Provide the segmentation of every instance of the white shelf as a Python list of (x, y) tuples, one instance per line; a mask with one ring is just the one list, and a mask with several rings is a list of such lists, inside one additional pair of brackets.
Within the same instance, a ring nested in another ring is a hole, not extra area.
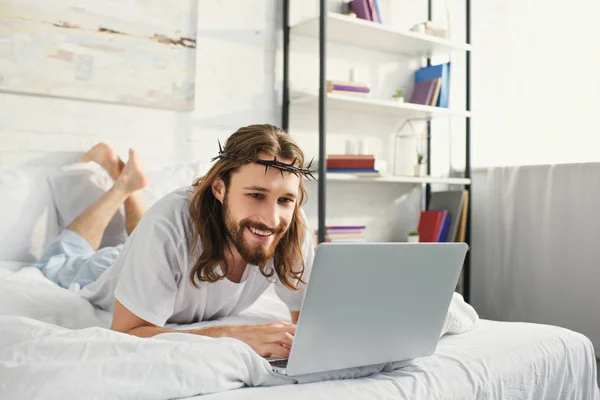
[[(369, 182), (396, 183), (419, 184), (446, 184), (467, 185), (471, 183), (471, 180), (466, 178), (455, 178), (435, 177), (425, 176), (427, 177), (404, 176), (392, 176), (370, 177), (364, 177), (349, 173), (327, 173), (326, 177), (328, 181), (360, 182), (360, 183)], [(315, 178), (318, 178), (318, 174), (314, 174)]]
[[(455, 43), (446, 39), (439, 38), (421, 33), (400, 30), (384, 25), (335, 13), (327, 13), (327, 40), (331, 41), (370, 49), (416, 57), (422, 56), (429, 57), (439, 53), (460, 52), (470, 51), (472, 46), (462, 43)], [(317, 17), (302, 22), (291, 27), (291, 32), (300, 35), (319, 38), (319, 18)]]
[[(373, 99), (368, 97), (350, 96), (329, 93), (327, 96), (327, 108), (348, 111), (392, 116), (410, 119), (430, 119), (436, 117), (470, 117), (471, 113), (467, 111), (448, 108), (429, 106), (404, 102), (397, 102), (390, 100)], [(317, 106), (319, 97), (315, 94), (302, 93), (294, 95), (291, 100), (291, 104), (311, 106)]]

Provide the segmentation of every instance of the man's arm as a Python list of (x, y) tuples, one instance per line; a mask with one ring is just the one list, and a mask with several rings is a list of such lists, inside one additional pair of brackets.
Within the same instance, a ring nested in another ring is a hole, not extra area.
[[(116, 301), (111, 329), (116, 331), (130, 334), (141, 337), (151, 337), (159, 334), (178, 331), (166, 328), (159, 327), (148, 322), (140, 318), (129, 310), (118, 301)], [(208, 328), (201, 331), (206, 331), (205, 336), (218, 337), (222, 337), (224, 329), (216, 329), (219, 328), (225, 328), (223, 327), (217, 327), (213, 328)]]
[[(118, 301), (116, 301), (111, 329), (120, 332), (126, 333), (140, 337), (151, 337), (159, 334), (171, 332), (182, 332), (180, 331), (159, 327), (148, 322), (140, 318), (131, 312)], [(213, 337), (222, 337), (227, 336), (225, 333), (228, 327), (214, 327), (212, 328), (208, 328), (190, 331), (187, 332)]]
[[(243, 341), (253, 348), (260, 355), (266, 357), (275, 356), (288, 357), (295, 332), (295, 325), (284, 322), (275, 322), (269, 324), (222, 326), (191, 330), (183, 332), (205, 336), (216, 338), (221, 337), (231, 337)], [(118, 301), (116, 301), (111, 329), (117, 331), (141, 337), (151, 337), (159, 334), (173, 332), (182, 332), (178, 330), (174, 330), (156, 326), (140, 318), (129, 310)]]
[(300, 311), (290, 311), (291, 316), (291, 320), (292, 324), (297, 325), (300, 313)]

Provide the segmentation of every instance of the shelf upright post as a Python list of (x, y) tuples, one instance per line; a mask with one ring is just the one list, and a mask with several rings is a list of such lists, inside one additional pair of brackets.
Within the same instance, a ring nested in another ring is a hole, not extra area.
[[(471, 148), (471, 118), (467, 117), (466, 121), (465, 160), (465, 178), (472, 179), (471, 168), (471, 158), (470, 154)], [(470, 302), (471, 276), (470, 251), (466, 255), (463, 271), (463, 294), (465, 302)], [(471, 112), (471, 56), (470, 51), (466, 51), (466, 110)], [(472, 201), (473, 197), (471, 188), (471, 184), (466, 184), (465, 189), (469, 191), (469, 201), (467, 205), (467, 215), (465, 241), (470, 247), (471, 239), (471, 219)], [(471, 44), (471, 0), (466, 0), (466, 41), (468, 45)]]
[[(431, 175), (431, 147), (432, 143), (431, 136), (431, 119), (428, 119), (427, 122), (426, 155), (427, 160), (426, 165), (427, 175)], [(431, 196), (431, 186), (429, 183), (425, 185), (425, 200), (424, 209), (428, 209), (427, 208), (430, 202)], [(432, 0), (428, 0), (427, 5), (427, 20), (430, 21), (432, 20)], [(431, 66), (431, 59), (428, 55), (427, 62), (427, 66)]]
[(327, 155), (326, 148), (326, 57), (326, 29), (327, 15), (326, 0), (320, 0), (319, 41), (319, 138), (319, 153), (318, 168), (319, 172), (318, 179), (318, 243), (325, 242), (326, 238), (326, 159)]
[(282, 81), (283, 79), (282, 98), (282, 122), (281, 126), (284, 131), (288, 132), (289, 126), (289, 107), (290, 103), (289, 88), (289, 47), (290, 37), (289, 14), (289, 0), (284, 0), (283, 5), (283, 74)]

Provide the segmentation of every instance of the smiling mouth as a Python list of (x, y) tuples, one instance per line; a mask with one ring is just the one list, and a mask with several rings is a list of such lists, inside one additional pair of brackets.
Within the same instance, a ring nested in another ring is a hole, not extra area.
[(258, 229), (252, 227), (248, 227), (249, 230), (254, 234), (263, 238), (267, 238), (273, 235), (273, 232), (269, 231), (258, 230)]

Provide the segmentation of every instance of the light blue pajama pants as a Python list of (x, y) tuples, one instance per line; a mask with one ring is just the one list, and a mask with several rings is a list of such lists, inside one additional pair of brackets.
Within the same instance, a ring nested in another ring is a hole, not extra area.
[(95, 251), (87, 241), (75, 232), (67, 229), (60, 233), (56, 239), (50, 245), (36, 264), (36, 266), (46, 277), (64, 288), (68, 288), (75, 283), (81, 288), (93, 282), (107, 269), (114, 263), (120, 252), (123, 246), (122, 244), (114, 247), (105, 247)]

